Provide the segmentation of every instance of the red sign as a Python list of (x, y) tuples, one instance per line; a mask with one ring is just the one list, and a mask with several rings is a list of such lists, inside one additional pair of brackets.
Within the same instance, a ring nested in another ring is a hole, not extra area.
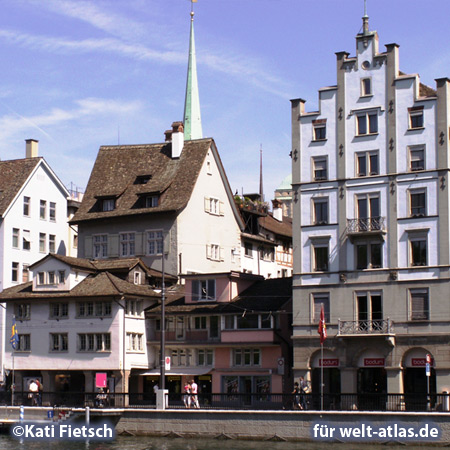
[[(427, 362), (426, 358), (411, 358), (411, 366), (414, 367), (425, 367)], [(429, 363), (430, 365), (434, 365), (434, 360), (435, 359), (431, 358)]]
[(431, 364), (431, 356), (430, 354), (426, 354), (426, 362), (427, 364)]
[(106, 388), (107, 386), (107, 373), (96, 373), (96, 387), (99, 388)]
[(385, 358), (364, 358), (364, 366), (367, 367), (384, 367), (385, 363)]
[(319, 359), (319, 367), (338, 367), (339, 365), (339, 359), (337, 358), (325, 358), (323, 359)]

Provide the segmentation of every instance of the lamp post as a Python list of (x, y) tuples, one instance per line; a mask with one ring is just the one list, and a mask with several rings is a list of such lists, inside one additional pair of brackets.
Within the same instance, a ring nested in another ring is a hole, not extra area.
[(165, 327), (165, 267), (165, 263), (164, 240), (164, 236), (162, 236), (162, 275), (161, 298), (161, 315), (160, 348), (160, 389), (165, 390)]

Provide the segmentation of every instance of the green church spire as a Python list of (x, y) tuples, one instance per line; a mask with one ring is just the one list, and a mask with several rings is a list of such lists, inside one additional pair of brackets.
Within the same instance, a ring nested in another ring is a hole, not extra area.
[(203, 137), (201, 120), (199, 94), (197, 76), (196, 58), (194, 36), (194, 21), (193, 2), (197, 0), (191, 0), (191, 24), (190, 33), (189, 56), (187, 78), (185, 103), (184, 114), (184, 136), (185, 140), (201, 139)]

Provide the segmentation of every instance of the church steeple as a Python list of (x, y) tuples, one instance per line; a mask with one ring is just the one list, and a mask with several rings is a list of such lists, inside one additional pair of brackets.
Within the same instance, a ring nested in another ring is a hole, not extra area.
[(199, 94), (197, 76), (196, 57), (194, 35), (194, 18), (193, 3), (198, 0), (191, 0), (191, 22), (190, 33), (189, 56), (187, 77), (186, 90), (184, 113), (184, 136), (185, 140), (201, 139), (203, 137), (201, 120)]

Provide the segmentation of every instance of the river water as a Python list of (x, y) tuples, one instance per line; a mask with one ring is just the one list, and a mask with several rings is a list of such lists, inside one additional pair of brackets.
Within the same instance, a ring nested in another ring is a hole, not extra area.
[[(280, 442), (204, 439), (137, 437), (129, 437), (119, 436), (112, 442), (93, 442), (87, 443), (83, 442), (57, 441), (36, 442), (28, 441), (22, 443), (7, 436), (0, 436), (0, 450), (123, 450), (264, 450), (323, 450), (380, 450), (384, 448), (395, 449), (405, 449), (405, 446), (390, 445), (385, 446), (366, 444), (333, 443), (319, 442), (306, 443)], [(407, 445), (407, 450), (419, 450), (436, 449), (436, 446), (417, 445)]]

